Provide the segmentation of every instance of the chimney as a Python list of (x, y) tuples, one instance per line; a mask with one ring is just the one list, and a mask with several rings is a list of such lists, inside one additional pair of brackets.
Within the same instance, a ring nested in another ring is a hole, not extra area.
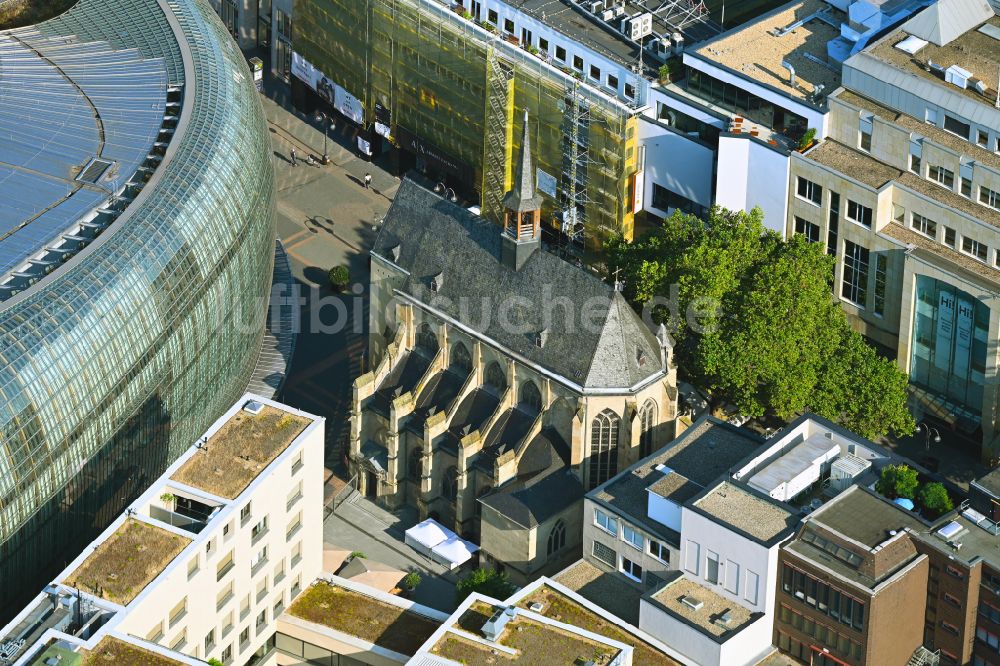
[(540, 248), (540, 218), (541, 198), (535, 190), (534, 171), (527, 111), (525, 111), (521, 149), (521, 153), (514, 179), (513, 188), (502, 198), (505, 211), (504, 228), (502, 234), (502, 260), (505, 265), (516, 271), (520, 270), (534, 252)]

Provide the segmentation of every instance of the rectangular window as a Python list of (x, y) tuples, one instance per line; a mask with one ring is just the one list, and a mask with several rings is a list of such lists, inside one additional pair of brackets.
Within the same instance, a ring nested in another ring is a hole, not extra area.
[(663, 562), (669, 564), (669, 550), (666, 545), (660, 542), (651, 539), (647, 541), (648, 545), (648, 551), (650, 555)]
[(932, 180), (950, 189), (953, 188), (954, 182), (954, 172), (943, 167), (931, 165), (928, 170), (928, 177)]
[(873, 308), (874, 313), (879, 316), (884, 316), (886, 283), (887, 263), (887, 257), (885, 253), (877, 253), (875, 256), (875, 268), (874, 285)]
[(616, 558), (616, 554), (614, 550), (601, 542), (594, 541), (592, 551), (595, 558), (609, 566), (614, 567)]
[(919, 154), (910, 154), (910, 171), (919, 175), (921, 172), (921, 158)]
[(691, 541), (687, 541), (686, 564), (686, 570), (693, 574), (698, 575), (700, 570), (700, 546), (697, 542)]
[(946, 114), (945, 113), (944, 125), (944, 129), (960, 136), (966, 140), (970, 140), (971, 125)]
[(510, 19), (505, 19), (504, 24), (504, 31), (510, 34), (514, 34), (515, 28), (514, 22)]
[(549, 43), (547, 39), (540, 37), (538, 41), (538, 46), (540, 53), (547, 54), (549, 50)]
[(706, 572), (705, 577), (708, 582), (715, 584), (719, 584), (719, 570), (720, 568), (719, 555), (711, 551), (707, 551), (706, 560)]
[(966, 197), (972, 199), (972, 180), (963, 176), (961, 179), (961, 194)]
[(842, 286), (842, 297), (860, 307), (865, 307), (866, 301), (869, 265), (869, 249), (845, 240), (845, 247)]
[(616, 537), (618, 536), (618, 523), (617, 519), (597, 509), (594, 509), (595, 523), (603, 529)]
[(936, 223), (932, 220), (916, 213), (911, 213), (911, 228), (916, 231), (935, 240), (936, 240), (936, 231), (937, 227)]
[(640, 582), (642, 581), (643, 570), (638, 564), (623, 556), (622, 559), (621, 570), (624, 574), (633, 579)]
[(567, 55), (565, 48), (561, 46), (557, 45), (556, 48), (556, 58), (561, 61), (565, 63)]
[(251, 503), (249, 503), (242, 508), (240, 514), (241, 524), (245, 524), (250, 517), (252, 512)]
[(740, 574), (741, 569), (739, 564), (732, 560), (727, 560), (724, 570), (725, 589), (733, 595), (739, 595)]
[(795, 219), (795, 229), (796, 233), (805, 236), (808, 241), (813, 242), (819, 242), (820, 236), (820, 228), (819, 226), (804, 219), (796, 216)]
[(950, 227), (944, 226), (944, 244), (952, 248), (956, 248), (956, 233), (954, 229)]
[(989, 140), (989, 134), (986, 130), (979, 129), (977, 132), (977, 144), (984, 148), (988, 148)]
[(821, 205), (822, 199), (822, 187), (819, 185), (800, 176), (797, 182), (797, 195), (801, 198), (811, 202), (817, 206)]
[(759, 575), (752, 571), (747, 571), (746, 575), (744, 595), (744, 599), (754, 606), (758, 603), (758, 599)]
[(626, 83), (624, 87), (624, 94), (627, 98), (631, 99), (635, 99), (636, 95), (634, 85), (630, 83)]
[(980, 202), (994, 209), (1000, 210), (1000, 193), (992, 190), (986, 187), (980, 186)]
[(840, 194), (831, 191), (830, 196), (830, 207), (828, 223), (827, 251), (829, 255), (836, 256), (838, 244), (839, 217), (840, 211)]
[(608, 74), (607, 77), (607, 85), (611, 88), (617, 90), (619, 85), (619, 80), (616, 75)]
[(573, 60), (573, 67), (578, 71), (583, 71), (584, 67), (584, 62), (582, 57), (578, 55), (574, 55)]
[(848, 220), (858, 223), (865, 227), (870, 229), (872, 225), (872, 208), (864, 206), (852, 200), (848, 200), (848, 206), (846, 216)]
[(988, 246), (971, 238), (963, 236), (962, 245), (962, 252), (971, 256), (982, 262), (986, 262), (988, 254)]
[(626, 524), (623, 524), (622, 529), (622, 539), (639, 550), (642, 550), (644, 542), (643, 536), (638, 532)]
[(873, 122), (873, 117), (862, 118), (860, 122), (860, 138), (859, 145), (861, 149), (866, 152), (870, 152), (872, 144)]
[(498, 25), (498, 15), (496, 10), (488, 10), (488, 22), (494, 25)]
[(594, 65), (590, 65), (590, 77), (597, 81), (601, 81), (601, 72), (600, 68)]

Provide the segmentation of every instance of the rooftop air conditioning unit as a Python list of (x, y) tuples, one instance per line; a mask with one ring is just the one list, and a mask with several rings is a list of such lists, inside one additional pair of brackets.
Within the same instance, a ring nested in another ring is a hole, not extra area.
[(680, 601), (684, 605), (692, 610), (697, 611), (701, 610), (705, 604), (702, 601), (690, 596), (685, 595), (681, 597)]
[(945, 70), (945, 80), (950, 83), (962, 89), (966, 89), (970, 78), (972, 78), (972, 73), (957, 65), (953, 65)]
[(602, 14), (602, 18), (605, 22), (609, 22), (613, 20), (616, 16), (616, 12), (614, 8), (609, 9), (605, 9)]
[(602, 0), (593, 0), (589, 5), (589, 9), (591, 13), (596, 14), (600, 13), (604, 8), (604, 4)]
[(631, 40), (637, 41), (651, 34), (652, 34), (652, 13), (647, 12), (623, 18), (621, 26), (621, 32)]

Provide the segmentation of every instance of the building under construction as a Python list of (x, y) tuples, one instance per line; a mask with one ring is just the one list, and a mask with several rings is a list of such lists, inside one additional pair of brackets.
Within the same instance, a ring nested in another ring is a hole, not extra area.
[(575, 253), (591, 257), (609, 235), (619, 232), (631, 239), (641, 197), (634, 192), (642, 171), (637, 128), (657, 67), (691, 40), (712, 35), (705, 4), (691, 0), (653, 1), (643, 4), (599, 0), (581, 4), (564, 0), (467, 0), (449, 5), (433, 0), (295, 0), (294, 85), (301, 100), (307, 86), (364, 128), (375, 143), (387, 139), (403, 156), (402, 169), (413, 165), (469, 199), (480, 201), (484, 215), (499, 221), (500, 199), (511, 185), (513, 155), (518, 153), (524, 111), (530, 111), (530, 135), (536, 151), (538, 189), (544, 196), (542, 219), (551, 237)]

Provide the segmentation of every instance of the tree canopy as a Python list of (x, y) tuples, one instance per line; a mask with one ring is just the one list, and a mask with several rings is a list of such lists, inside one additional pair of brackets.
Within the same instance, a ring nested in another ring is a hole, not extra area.
[(679, 212), (632, 245), (617, 237), (608, 243), (609, 269), (625, 282), (624, 295), (655, 322), (666, 323), (676, 342), (675, 357), (682, 371), (695, 383), (710, 391), (714, 401), (730, 402), (746, 415), (761, 416), (770, 411), (784, 420), (808, 410), (835, 421), (865, 437), (874, 438), (887, 434), (908, 435), (915, 425), (906, 407), (907, 378), (892, 361), (879, 356), (851, 327), (832, 293), (834, 260), (820, 243), (811, 243), (799, 234), (786, 241), (765, 226), (759, 207), (748, 213), (715, 207), (706, 220)]
[(879, 479), (876, 483), (876, 492), (890, 499), (903, 498), (914, 499), (919, 483), (918, 474), (916, 470), (904, 464), (888, 465), (883, 468)]
[(459, 580), (456, 586), (456, 604), (460, 603), (474, 591), (501, 600), (505, 599), (513, 593), (516, 588), (509, 580), (507, 574), (491, 568), (478, 568)]

